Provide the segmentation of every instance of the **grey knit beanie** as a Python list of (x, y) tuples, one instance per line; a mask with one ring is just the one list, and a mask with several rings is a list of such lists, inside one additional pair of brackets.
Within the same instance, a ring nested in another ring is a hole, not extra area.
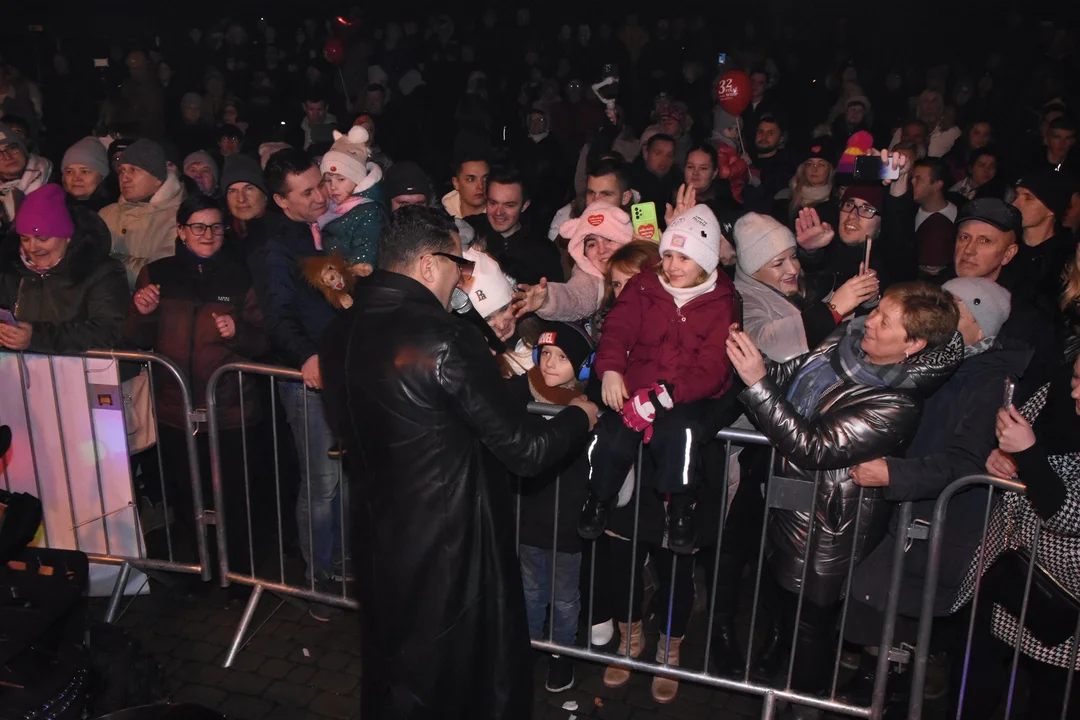
[(996, 337), (1011, 313), (1011, 293), (996, 282), (987, 278), (971, 277), (964, 277), (951, 280), (943, 284), (942, 288), (964, 303), (975, 319), (986, 338)]
[(166, 155), (162, 146), (156, 142), (143, 138), (133, 143), (124, 150), (119, 159), (119, 164), (129, 164), (142, 169), (164, 183), (167, 179)]
[(64, 154), (61, 164), (61, 171), (65, 170), (70, 165), (84, 165), (98, 172), (104, 177), (108, 176), (110, 172), (110, 167), (105, 147), (99, 139), (92, 136), (88, 136), (72, 145)]
[(267, 195), (263, 174), (258, 162), (252, 157), (241, 154), (234, 154), (225, 158), (220, 184), (222, 191), (227, 193), (228, 189), (235, 183), (248, 183), (256, 187)]

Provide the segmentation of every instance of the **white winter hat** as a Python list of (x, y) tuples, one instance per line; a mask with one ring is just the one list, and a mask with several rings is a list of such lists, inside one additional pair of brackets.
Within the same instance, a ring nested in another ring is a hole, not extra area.
[(488, 317), (511, 302), (513, 293), (513, 288), (496, 260), (486, 253), (471, 248), (463, 253), (464, 258), (475, 263), (471, 278), (463, 286), (474, 308), (484, 317)]
[(738, 269), (748, 276), (752, 276), (771, 260), (787, 250), (796, 247), (796, 238), (789, 228), (770, 216), (754, 213), (747, 213), (734, 224), (733, 233)]
[(662, 235), (659, 248), (661, 256), (669, 250), (683, 254), (701, 266), (707, 275), (711, 275), (718, 267), (720, 242), (722, 231), (716, 216), (707, 206), (699, 204), (677, 218), (669, 225)]
[(322, 158), (320, 165), (320, 172), (338, 174), (359, 185), (368, 174), (367, 164), (370, 151), (368, 145), (370, 138), (366, 129), (360, 125), (350, 129), (348, 134), (344, 135), (337, 131), (333, 131), (334, 142), (330, 149)]
[(941, 287), (964, 304), (975, 318), (985, 338), (996, 337), (1011, 313), (1011, 293), (995, 281), (977, 277), (961, 277), (948, 281)]

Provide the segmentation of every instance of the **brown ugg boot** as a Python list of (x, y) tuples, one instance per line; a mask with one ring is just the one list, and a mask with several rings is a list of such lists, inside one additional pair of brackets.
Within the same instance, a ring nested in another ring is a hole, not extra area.
[[(652, 696), (657, 703), (666, 704), (671, 702), (676, 698), (679, 682), (670, 678), (655, 676), (652, 683)], [(667, 665), (677, 667), (680, 663), (680, 648), (684, 637), (672, 637), (670, 641), (670, 647), (668, 651)], [(661, 633), (657, 647), (656, 660), (659, 665), (664, 663), (665, 646), (669, 640)]]
[[(636, 659), (641, 655), (645, 643), (642, 621), (637, 621), (628, 626), (624, 623), (618, 623), (621, 637), (616, 655), (625, 657), (627, 644), (629, 638), (631, 657)], [(606, 686), (614, 688), (624, 685), (630, 678), (630, 670), (610, 664), (605, 670), (603, 677), (603, 681)]]

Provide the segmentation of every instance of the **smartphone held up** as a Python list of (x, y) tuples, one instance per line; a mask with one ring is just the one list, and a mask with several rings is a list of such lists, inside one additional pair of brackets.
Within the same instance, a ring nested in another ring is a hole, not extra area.
[(899, 178), (899, 167), (894, 167), (891, 162), (885, 163), (880, 156), (875, 154), (868, 154), (855, 157), (853, 176), (856, 181), (874, 181), (895, 180)]

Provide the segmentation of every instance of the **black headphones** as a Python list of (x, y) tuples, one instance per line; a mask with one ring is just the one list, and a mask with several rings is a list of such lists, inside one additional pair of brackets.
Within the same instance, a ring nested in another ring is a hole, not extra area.
[[(591, 367), (595, 358), (595, 342), (585, 329), (577, 323), (564, 322), (561, 324), (571, 327), (584, 338), (593, 351), (576, 371), (576, 379), (581, 382), (587, 382), (591, 376)], [(541, 333), (533, 350), (533, 364), (539, 367), (541, 346), (554, 345), (555, 335), (554, 331), (546, 331)]]

